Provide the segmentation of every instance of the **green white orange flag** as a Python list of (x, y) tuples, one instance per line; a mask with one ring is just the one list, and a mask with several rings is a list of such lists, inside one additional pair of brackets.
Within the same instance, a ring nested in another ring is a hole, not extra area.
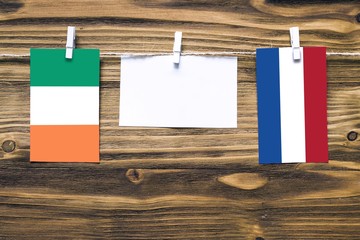
[(99, 162), (99, 70), (100, 62), (98, 49), (73, 49), (73, 59), (65, 59), (65, 49), (30, 49), (30, 161), (35, 162)]

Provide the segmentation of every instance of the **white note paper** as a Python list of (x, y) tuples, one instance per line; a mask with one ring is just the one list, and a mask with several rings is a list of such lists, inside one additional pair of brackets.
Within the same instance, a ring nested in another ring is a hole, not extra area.
[(173, 56), (148, 56), (146, 57), (121, 57), (121, 64), (120, 107), (119, 126), (166, 127), (191, 128), (237, 128), (237, 57), (181, 56), (180, 64), (174, 64), (172, 60)]

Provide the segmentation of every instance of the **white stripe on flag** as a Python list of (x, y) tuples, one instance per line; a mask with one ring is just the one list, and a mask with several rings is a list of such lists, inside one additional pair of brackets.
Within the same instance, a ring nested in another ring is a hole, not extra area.
[(304, 85), (303, 48), (301, 48), (301, 60), (294, 62), (292, 54), (292, 48), (279, 48), (280, 87), (280, 101), (281, 123), (281, 141), (282, 163), (306, 162), (305, 135), (305, 118), (304, 95)]
[(99, 125), (99, 86), (73, 87), (64, 87), (54, 86), (50, 87), (36, 86), (32, 86), (30, 89), (30, 124), (33, 125)]

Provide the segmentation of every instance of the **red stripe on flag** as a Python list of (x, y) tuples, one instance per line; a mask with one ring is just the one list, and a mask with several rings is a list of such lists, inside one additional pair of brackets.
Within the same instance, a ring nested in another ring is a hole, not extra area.
[(304, 81), (305, 103), (305, 120), (306, 152), (306, 162), (311, 162), (315, 163), (328, 162), (328, 148), (327, 125), (327, 95), (326, 52), (326, 47), (304, 47)]

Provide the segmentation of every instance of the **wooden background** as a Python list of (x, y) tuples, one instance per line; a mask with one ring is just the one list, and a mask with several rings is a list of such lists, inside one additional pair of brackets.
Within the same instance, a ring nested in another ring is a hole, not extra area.
[(29, 163), (29, 57), (7, 57), (3, 54), (29, 54), (29, 48), (44, 47), (61, 48), (65, 46), (67, 25), (77, 26), (77, 48), (98, 48), (103, 52), (172, 52), (173, 31), (183, 31), (183, 51), (209, 52), (218, 51), (253, 51), (257, 48), (289, 46), (289, 26), (299, 26), (301, 30), (301, 46), (323, 45), (328, 47), (328, 52), (360, 53), (360, 1), (272, 0), (109, 0), (105, 1), (91, 0), (6, 0), (0, 2), (0, 175), (0, 239), (266, 239), (360, 239), (360, 141), (357, 135), (360, 129), (360, 56), (328, 56), (328, 96), (329, 164), (308, 164), (258, 165), (255, 55), (238, 55), (238, 129), (172, 129), (118, 128), (118, 114), (120, 61), (118, 57), (101, 57), (101, 164), (69, 164)]

